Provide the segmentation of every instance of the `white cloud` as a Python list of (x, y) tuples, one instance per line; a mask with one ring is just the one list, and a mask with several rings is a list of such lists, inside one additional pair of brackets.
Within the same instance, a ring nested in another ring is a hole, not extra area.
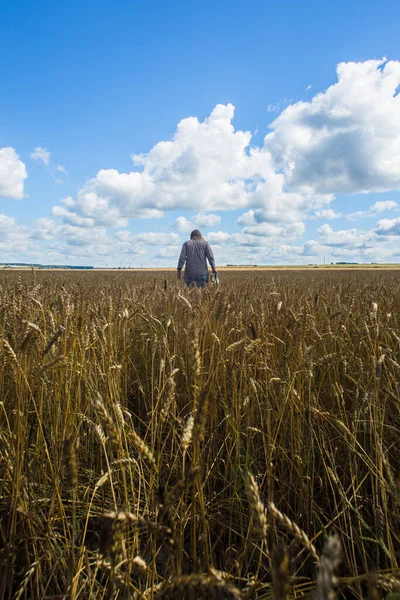
[(198, 227), (210, 228), (220, 223), (222, 218), (218, 215), (210, 213), (211, 214), (203, 213), (199, 213), (193, 217), (193, 223)]
[(46, 166), (48, 166), (50, 162), (51, 152), (49, 151), (45, 148), (39, 146), (35, 148), (33, 152), (29, 155), (30, 158), (36, 162), (38, 162)]
[(37, 220), (36, 228), (32, 236), (36, 239), (53, 243), (49, 245), (61, 254), (68, 255), (77, 255), (94, 257), (98, 254), (104, 256), (108, 254), (113, 257), (122, 254), (142, 254), (146, 252), (147, 246), (170, 245), (179, 242), (179, 236), (174, 233), (143, 232), (135, 235), (127, 230), (119, 231), (113, 236), (109, 235), (104, 227), (88, 227), (84, 224), (75, 225), (67, 222), (60, 225), (51, 219), (43, 218)]
[(57, 217), (61, 217), (62, 221), (66, 224), (75, 225), (81, 227), (93, 227), (95, 223), (93, 218), (83, 217), (71, 211), (66, 208), (59, 206), (54, 206), (52, 210), (52, 215)]
[(120, 262), (121, 258), (146, 253), (146, 245), (141, 241), (136, 239), (127, 232), (119, 232), (114, 236), (108, 235), (106, 229), (101, 227), (83, 227), (65, 223), (61, 225), (50, 219), (43, 218), (37, 220), (35, 229), (32, 234), (32, 238), (45, 243), (46, 249), (54, 253), (58, 258), (57, 260), (65, 263), (71, 260), (77, 261), (82, 260), (97, 264), (104, 264), (109, 261), (115, 264)]
[(85, 215), (107, 220), (112, 210), (121, 218), (131, 218), (144, 216), (152, 209), (154, 218), (163, 216), (163, 211), (172, 209), (199, 210), (203, 213), (211, 210), (228, 210), (247, 206), (251, 200), (246, 181), (267, 176), (268, 162), (259, 150), (253, 152), (249, 147), (251, 136), (250, 132), (236, 131), (231, 123), (235, 107), (218, 105), (202, 123), (195, 117), (184, 118), (178, 125), (172, 140), (159, 142), (147, 154), (133, 155), (134, 165), (142, 170), (128, 173), (120, 173), (114, 169), (101, 170), (78, 193), (75, 209)]
[(44, 218), (36, 220), (36, 228), (33, 233), (33, 237), (37, 239), (62, 241), (71, 246), (76, 246), (80, 247), (91, 246), (94, 244), (100, 244), (104, 246), (108, 245), (110, 240), (108, 236), (105, 228), (85, 227), (68, 223), (60, 225), (52, 219)]
[(283, 245), (279, 242), (284, 239), (288, 242), (292, 242), (299, 239), (303, 236), (305, 230), (305, 226), (303, 222), (298, 222), (286, 224), (275, 224), (265, 222), (247, 226), (239, 233), (229, 233), (221, 231), (208, 233), (206, 239), (212, 244), (229, 244), (223, 248), (230, 248), (230, 261), (234, 261), (235, 255), (248, 252), (254, 252), (254, 249), (258, 249), (265, 255), (272, 256), (273, 249)]
[(44, 217), (45, 218), (40, 218), (36, 220), (36, 227), (33, 233), (33, 237), (36, 239), (45, 240), (55, 239), (56, 231), (58, 231), (59, 225), (54, 221), (48, 218)]
[(376, 227), (375, 231), (378, 236), (400, 236), (400, 217), (393, 219), (387, 219), (379, 220)]
[[(162, 219), (168, 211), (183, 211), (174, 224), (175, 231), (186, 234), (193, 229), (222, 228), (218, 211), (240, 210), (243, 214), (235, 221), (241, 228), (240, 232), (211, 231), (204, 235), (223, 256), (250, 255), (259, 259), (287, 260), (291, 257), (299, 260), (309, 252), (322, 252), (338, 255), (367, 256), (375, 251), (379, 256), (392, 253), (393, 238), (400, 230), (397, 220), (380, 220), (374, 230), (342, 229), (336, 232), (326, 223), (318, 229), (316, 239), (300, 244), (305, 232), (305, 222), (311, 219), (333, 220), (341, 217), (332, 204), (336, 193), (373, 192), (400, 189), (400, 96), (396, 94), (400, 81), (400, 62), (368, 61), (362, 63), (342, 63), (337, 67), (338, 81), (321, 94), (310, 94), (311, 100), (290, 105), (274, 120), (261, 148), (253, 145), (251, 132), (235, 129), (233, 124), (234, 108), (231, 104), (216, 106), (208, 117), (202, 121), (192, 116), (179, 122), (171, 139), (159, 142), (146, 153), (133, 155), (134, 168), (125, 173), (112, 169), (102, 169), (81, 187), (74, 198), (69, 197), (53, 208), (54, 221), (46, 220), (38, 225), (35, 235), (56, 244), (58, 236), (62, 244), (55, 251), (66, 252), (80, 245), (94, 256), (95, 251), (130, 254), (147, 252), (149, 246), (161, 246), (156, 256), (166, 259), (173, 256), (181, 241), (177, 234), (149, 232), (133, 234), (126, 229), (131, 219)], [(388, 200), (374, 203), (369, 209), (345, 216), (349, 219), (375, 216), (399, 208), (396, 202)], [(111, 227), (125, 229), (112, 236), (106, 230)], [(54, 173), (63, 173), (65, 168), (53, 164)]]
[(222, 247), (228, 251), (231, 262), (238, 254), (249, 252), (254, 253), (254, 249), (257, 249), (265, 255), (272, 255), (273, 249), (283, 245), (279, 243), (283, 239), (289, 242), (301, 238), (305, 229), (303, 222), (279, 225), (268, 223), (261, 223), (249, 227), (245, 227), (240, 233), (229, 233), (221, 231), (208, 233), (206, 238), (212, 245), (217, 244), (228, 245)]
[[(173, 140), (156, 144), (149, 153), (134, 156), (135, 165), (142, 170), (123, 174), (113, 169), (100, 171), (79, 190), (73, 211), (111, 226), (115, 220), (139, 217), (151, 218), (162, 217), (165, 210), (201, 210), (192, 223), (199, 227), (201, 222), (206, 227), (215, 225), (218, 216), (207, 211), (252, 208), (259, 211), (259, 219), (288, 220), (299, 220), (299, 214), (307, 210), (324, 206), (333, 200), (331, 196), (308, 197), (298, 193), (289, 194), (285, 190), (284, 176), (272, 169), (269, 154), (262, 149), (250, 146), (251, 133), (242, 131), (235, 131), (232, 122), (234, 106), (217, 105), (209, 117), (202, 122), (193, 117), (183, 119), (178, 125)], [(177, 225), (180, 230), (189, 230), (189, 221), (179, 218)]]
[(383, 246), (384, 245), (370, 246), (343, 246), (333, 247), (321, 245), (317, 242), (312, 240), (304, 244), (301, 254), (306, 257), (310, 257), (313, 262), (321, 263), (324, 256), (327, 262), (344, 262), (371, 263), (393, 262), (398, 260), (399, 255), (397, 249)]
[(284, 98), (283, 100), (273, 103), (268, 104), (267, 108), (267, 112), (270, 113), (277, 113), (282, 111), (286, 106), (292, 102), (292, 100), (287, 98)]
[(184, 217), (179, 217), (176, 219), (175, 226), (176, 229), (181, 232), (189, 232), (196, 228), (200, 227), (207, 229), (216, 225), (221, 222), (221, 217), (215, 214), (199, 213), (193, 217), (190, 221)]
[(21, 225), (19, 225), (14, 217), (10, 217), (0, 213), (0, 233), (1, 241), (5, 241), (25, 239), (28, 237), (27, 228)]
[(140, 242), (151, 245), (169, 245), (180, 241), (180, 237), (175, 233), (151, 232), (144, 232), (137, 234), (133, 234), (127, 230), (117, 232), (116, 237), (121, 240), (126, 241)]
[(255, 210), (251, 209), (247, 212), (242, 214), (235, 222), (235, 223), (243, 226), (252, 225), (256, 223), (255, 214)]
[(251, 196), (254, 207), (261, 207), (252, 209), (237, 219), (236, 223), (241, 225), (250, 224), (250, 220), (255, 223), (268, 222), (295, 222), (306, 218), (307, 214), (313, 211), (319, 210), (328, 205), (334, 198), (334, 196), (312, 194), (293, 193), (285, 191), (285, 180), (282, 174), (271, 173), (269, 180), (258, 184)]
[(178, 260), (179, 255), (181, 250), (181, 246), (179, 246), (170, 245), (162, 248), (157, 252), (156, 257), (161, 258), (175, 258)]
[(230, 239), (235, 245), (244, 247), (248, 246), (253, 247), (269, 247), (276, 246), (283, 238), (288, 242), (292, 242), (299, 239), (303, 236), (305, 230), (305, 226), (303, 222), (298, 222), (280, 225), (265, 222), (245, 227), (240, 233), (235, 233), (231, 235)]
[(211, 243), (219, 244), (224, 243), (231, 239), (231, 234), (221, 231), (217, 232), (209, 232), (206, 237), (207, 241)]
[(323, 245), (326, 246), (353, 248), (364, 248), (368, 247), (372, 248), (376, 242), (376, 237), (374, 231), (361, 231), (357, 229), (334, 231), (330, 225), (324, 224), (317, 230), (318, 236), (318, 242)]
[(303, 222), (297, 222), (281, 225), (265, 222), (245, 227), (243, 230), (245, 234), (249, 234), (253, 236), (260, 236), (267, 239), (275, 238), (289, 238), (294, 240), (302, 237), (305, 231), (305, 226)]
[(375, 204), (371, 206), (371, 212), (374, 214), (378, 214), (383, 212), (387, 210), (392, 210), (398, 207), (398, 206), (397, 202), (388, 200), (389, 201), (379, 201), (375, 203)]
[(0, 148), (0, 197), (7, 198), (22, 199), (24, 195), (24, 181), (27, 177), (27, 174), (25, 164), (20, 160), (18, 155), (12, 147)]
[(389, 201), (379, 201), (374, 204), (366, 211), (360, 211), (346, 215), (348, 220), (356, 220), (362, 218), (373, 217), (386, 211), (397, 209), (398, 205), (396, 202), (388, 200)]
[(75, 200), (71, 197), (69, 196), (62, 199), (62, 204), (68, 208), (72, 209), (75, 205)]
[(51, 152), (45, 148), (40, 146), (35, 148), (33, 152), (29, 155), (32, 160), (43, 165), (48, 168), (47, 170), (54, 179), (57, 186), (63, 182), (62, 176), (68, 175), (68, 172), (64, 165), (53, 163), (51, 160)]
[(2, 258), (1, 259), (2, 262), (20, 262), (23, 256), (27, 262), (32, 260), (35, 250), (35, 246), (31, 240), (31, 232), (26, 226), (19, 224), (15, 218), (0, 213), (0, 249)]
[(398, 248), (392, 236), (400, 234), (400, 218), (386, 221), (380, 221), (376, 229), (367, 231), (355, 229), (336, 231), (326, 224), (317, 230), (317, 239), (307, 241), (303, 246), (301, 253), (305, 256), (314, 257), (320, 262), (322, 256), (326, 256), (328, 261), (377, 262), (387, 262), (398, 260), (399, 254)]
[[(79, 191), (76, 201), (70, 197), (65, 198), (61, 201), (68, 209), (71, 220), (74, 213), (77, 219), (85, 218), (90, 218), (96, 226), (115, 227), (126, 227), (129, 219), (121, 217), (120, 211), (116, 208), (110, 207), (105, 199), (99, 196), (94, 192), (90, 192), (83, 189)], [(52, 213), (58, 216), (62, 211), (60, 206), (55, 206)], [(151, 214), (147, 216), (151, 219)]]
[[(400, 188), (400, 97), (395, 94), (400, 81), (400, 62), (367, 61), (362, 63), (341, 63), (337, 68), (338, 82), (308, 101), (290, 105), (271, 123), (272, 132), (266, 136), (262, 148), (251, 145), (252, 133), (235, 129), (232, 123), (235, 108), (230, 104), (217, 106), (203, 122), (194, 117), (188, 117), (179, 122), (171, 140), (158, 142), (149, 152), (132, 156), (136, 169), (128, 173), (121, 173), (114, 169), (102, 169), (79, 190), (73, 210), (84, 217), (94, 218), (96, 223), (119, 227), (121, 219), (162, 217), (167, 210), (198, 210), (200, 214), (223, 210), (251, 209), (256, 222), (299, 222), (314, 212), (328, 210), (335, 194), (374, 191)], [(189, 231), (189, 223), (200, 226), (195, 220), (177, 221), (178, 231)], [(337, 215), (332, 212), (321, 218), (332, 218)], [(214, 226), (205, 221), (205, 227)]]
[(194, 228), (193, 223), (184, 217), (182, 216), (177, 218), (175, 223), (175, 227), (178, 231), (183, 233), (192, 231)]
[(328, 194), (384, 191), (400, 188), (400, 96), (396, 93), (400, 82), (400, 62), (372, 60), (360, 63), (342, 63), (337, 66), (338, 82), (328, 88), (326, 92), (315, 95), (310, 102), (300, 102), (286, 108), (271, 125), (272, 132), (265, 137), (265, 150), (271, 152), (275, 169), (282, 169), (286, 177), (287, 188), (294, 191)]
[(267, 112), (270, 113), (278, 112), (281, 110), (281, 106), (280, 103), (269, 103), (267, 107)]
[(186, 118), (179, 122), (172, 140), (157, 143), (148, 153), (132, 156), (137, 170), (122, 174), (114, 169), (102, 169), (80, 189), (74, 202), (73, 211), (84, 217), (94, 218), (97, 224), (120, 227), (122, 221), (134, 218), (161, 218), (167, 210), (199, 210), (198, 214), (190, 220), (180, 216), (175, 224), (179, 231), (189, 231), (191, 226), (208, 228), (216, 225), (220, 217), (213, 212), (219, 210), (253, 209), (257, 221), (300, 221), (308, 211), (322, 209), (333, 200), (333, 195), (296, 192), (287, 192), (284, 174), (274, 171), (268, 149), (251, 146), (251, 133), (234, 129), (232, 122), (235, 107), (230, 104), (216, 106), (210, 115), (202, 123), (195, 117)]
[(342, 216), (344, 216), (337, 212), (332, 209), (324, 209), (315, 212), (315, 218), (319, 219), (330, 220), (341, 218)]

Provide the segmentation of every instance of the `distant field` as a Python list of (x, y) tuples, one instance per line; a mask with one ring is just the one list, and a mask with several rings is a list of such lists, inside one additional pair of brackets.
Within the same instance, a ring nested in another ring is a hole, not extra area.
[(31, 599), (150, 598), (220, 598), (236, 600), (283, 598), (290, 587), (292, 597), (303, 598), (318, 586), (317, 598), (332, 598), (332, 572), (337, 570), (339, 595), (357, 598), (378, 598), (400, 587), (400, 280), (397, 266), (360, 267), (221, 270), (222, 285), (187, 291), (172, 271), (1, 271), (0, 280), (0, 598)]
[[(360, 264), (334, 265), (328, 264), (326, 265), (292, 265), (262, 266), (222, 266), (218, 267), (218, 271), (222, 272), (227, 271), (262, 271), (307, 270), (311, 271), (316, 270), (339, 270), (343, 271), (350, 270), (400, 270), (400, 264)], [(167, 268), (99, 268), (84, 270), (76, 269), (48, 268), (38, 269), (36, 270), (55, 271), (104, 272), (173, 272), (177, 270), (174, 266)], [(30, 266), (22, 267), (4, 267), (0, 266), (0, 270), (9, 271), (20, 271), (32, 270)]]

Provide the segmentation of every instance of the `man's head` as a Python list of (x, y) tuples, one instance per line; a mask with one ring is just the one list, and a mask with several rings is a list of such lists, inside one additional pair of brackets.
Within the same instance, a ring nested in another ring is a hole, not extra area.
[(190, 235), (190, 239), (198, 240), (202, 240), (203, 238), (201, 232), (198, 230), (196, 229), (192, 231)]

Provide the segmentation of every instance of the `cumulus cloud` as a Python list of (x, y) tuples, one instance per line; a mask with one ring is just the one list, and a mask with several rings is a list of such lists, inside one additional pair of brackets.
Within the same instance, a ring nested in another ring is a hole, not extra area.
[(291, 190), (328, 194), (384, 191), (400, 188), (400, 97), (397, 93), (400, 82), (400, 61), (371, 60), (358, 63), (340, 63), (337, 68), (338, 82), (322, 93), (316, 94), (310, 102), (299, 102), (286, 108), (271, 125), (272, 132), (265, 137), (264, 148), (271, 153), (275, 168), (282, 170), (285, 175), (287, 188)]
[(301, 255), (308, 258), (314, 262), (321, 262), (323, 255), (329, 262), (338, 262), (342, 261), (364, 263), (376, 263), (389, 262), (398, 259), (399, 253), (395, 247), (388, 247), (383, 245), (371, 246), (365, 246), (361, 245), (349, 246), (344, 245), (335, 247), (322, 245), (316, 241), (312, 240), (306, 243), (302, 249)]
[(15, 241), (26, 240), (29, 234), (27, 228), (24, 226), (20, 225), (14, 217), (10, 217), (0, 213), (0, 233), (1, 241)]
[(375, 203), (375, 204), (371, 206), (371, 212), (374, 214), (378, 214), (383, 212), (387, 210), (392, 210), (398, 207), (398, 206), (397, 202), (388, 200), (389, 201), (379, 201)]
[(24, 181), (27, 177), (25, 165), (20, 159), (13, 147), (0, 148), (0, 197), (18, 199), (22, 199), (24, 195)]
[(75, 210), (87, 216), (108, 220), (110, 213), (116, 213), (121, 218), (148, 217), (151, 210), (153, 218), (163, 216), (165, 210), (180, 209), (190, 210), (199, 209), (203, 213), (210, 209), (227, 210), (247, 205), (249, 201), (246, 180), (265, 175), (265, 168), (258, 151), (253, 153), (249, 148), (251, 137), (250, 132), (236, 131), (231, 123), (235, 107), (218, 105), (202, 123), (195, 117), (184, 118), (178, 125), (172, 140), (159, 142), (148, 153), (132, 156), (135, 166), (138, 170), (127, 173), (119, 173), (116, 169), (101, 170), (79, 191), (76, 201)]
[(335, 231), (330, 225), (325, 224), (318, 229), (316, 239), (308, 240), (301, 246), (292, 246), (291, 254), (307, 257), (314, 262), (321, 262), (322, 256), (333, 262), (340, 261), (364, 262), (369, 263), (398, 261), (400, 255), (396, 237), (400, 235), (400, 217), (395, 219), (384, 219), (379, 221), (374, 229), (366, 230), (360, 230), (356, 228), (339, 230)]
[(201, 213), (193, 216), (193, 222), (196, 226), (200, 227), (209, 228), (215, 226), (221, 222), (221, 216), (214, 214)]
[(353, 213), (347, 215), (347, 219), (352, 220), (356, 220), (362, 218), (373, 217), (386, 211), (394, 210), (398, 207), (398, 203), (393, 201), (387, 200), (389, 201), (379, 201), (374, 204), (366, 211), (360, 211)]
[(211, 243), (219, 244), (224, 243), (230, 240), (231, 238), (231, 234), (221, 231), (217, 231), (219, 232), (209, 232), (206, 237), (207, 241)]
[(175, 223), (175, 227), (178, 231), (183, 232), (189, 232), (196, 228), (200, 227), (207, 229), (216, 225), (221, 222), (221, 217), (215, 214), (199, 213), (193, 217), (190, 221), (182, 216), (177, 218)]
[[(129, 221), (127, 217), (122, 217), (118, 208), (109, 206), (108, 202), (103, 198), (99, 196), (94, 192), (90, 192), (85, 189), (78, 191), (78, 196), (76, 200), (70, 197), (64, 198), (61, 203), (67, 207), (69, 215), (67, 219), (72, 220), (74, 214), (77, 220), (82, 219), (91, 219), (92, 223), (97, 226), (114, 227), (126, 227)], [(57, 205), (52, 209), (53, 215), (66, 217), (66, 213), (63, 211), (63, 207)], [(153, 218), (150, 213), (147, 218)], [(155, 217), (159, 216), (156, 213)]]
[[(251, 132), (234, 129), (234, 107), (230, 104), (216, 106), (208, 117), (202, 121), (193, 116), (180, 121), (171, 139), (157, 143), (149, 152), (133, 155), (134, 169), (126, 174), (113, 169), (102, 169), (78, 191), (73, 212), (94, 219), (96, 223), (119, 227), (122, 221), (134, 218), (160, 218), (169, 210), (198, 211), (203, 214), (224, 210), (252, 210), (255, 222), (299, 222), (313, 215), (319, 218), (337, 218), (330, 206), (336, 193), (374, 192), (400, 188), (400, 96), (396, 94), (400, 81), (400, 62), (372, 60), (358, 63), (340, 63), (337, 68), (338, 81), (322, 93), (314, 95), (310, 101), (291, 104), (274, 120), (261, 148), (253, 145)], [(188, 231), (191, 225), (207, 227), (216, 225), (205, 218), (204, 225), (180, 216), (176, 225), (179, 231)]]
[(81, 227), (94, 227), (94, 219), (86, 217), (83, 217), (61, 206), (54, 206), (52, 210), (52, 215), (56, 217), (60, 217), (65, 224), (74, 225)]
[(84, 223), (76, 223), (68, 219), (61, 224), (49, 218), (41, 218), (36, 221), (36, 227), (32, 234), (32, 238), (47, 242), (50, 248), (68, 256), (77, 255), (95, 257), (99, 255), (104, 256), (108, 254), (115, 257), (119, 254), (144, 254), (149, 246), (169, 246), (179, 242), (179, 236), (175, 233), (142, 232), (136, 235), (127, 230), (118, 231), (115, 235), (109, 235), (105, 227), (91, 227)]
[(316, 210), (314, 217), (317, 219), (332, 220), (337, 219), (342, 217), (343, 215), (337, 212), (332, 209), (325, 209), (317, 211)]
[(146, 253), (146, 246), (143, 242), (121, 232), (120, 235), (110, 236), (105, 227), (85, 227), (68, 223), (59, 224), (51, 219), (43, 218), (36, 221), (36, 227), (32, 233), (32, 238), (45, 246), (47, 251), (53, 254), (53, 260), (62, 261), (89, 261), (93, 264), (103, 264), (107, 261), (119, 263), (122, 258)]
[(261, 236), (267, 240), (273, 238), (289, 238), (295, 240), (301, 238), (305, 231), (305, 224), (302, 222), (297, 222), (280, 225), (264, 222), (245, 227), (243, 231), (245, 234), (249, 234), (253, 236)]
[[(322, 93), (309, 95), (310, 101), (291, 104), (274, 120), (262, 146), (255, 146), (249, 131), (235, 129), (233, 124), (234, 108), (231, 104), (216, 106), (207, 118), (188, 117), (180, 121), (170, 139), (155, 144), (148, 152), (133, 155), (133, 168), (126, 173), (111, 169), (101, 169), (80, 188), (74, 198), (69, 197), (53, 208), (51, 223), (41, 223), (34, 234), (54, 241), (59, 234), (66, 247), (81, 244), (86, 248), (135, 253), (143, 252), (149, 246), (161, 246), (158, 256), (166, 259), (179, 248), (180, 237), (175, 234), (150, 232), (133, 234), (127, 230), (130, 219), (162, 219), (168, 211), (183, 211), (173, 226), (177, 232), (187, 234), (193, 229), (220, 228), (221, 217), (215, 212), (236, 210), (242, 212), (236, 223), (242, 229), (238, 234), (212, 230), (204, 235), (225, 257), (231, 252), (288, 260), (290, 255), (300, 260), (309, 252), (347, 253), (356, 256), (391, 251), (388, 246), (399, 229), (397, 219), (381, 220), (373, 230), (342, 229), (336, 232), (326, 223), (318, 229), (316, 239), (301, 245), (306, 222), (311, 219), (333, 220), (343, 216), (334, 209), (335, 194), (373, 192), (400, 189), (400, 96), (397, 92), (400, 81), (400, 61), (367, 61), (362, 63), (341, 63), (337, 69), (338, 81)], [(344, 216), (350, 220), (378, 215), (399, 208), (396, 202), (388, 200), (374, 203), (370, 208)], [(110, 237), (108, 228), (125, 229)], [(55, 172), (62, 173), (60, 165), (53, 165)], [(95, 239), (90, 243), (90, 231), (95, 231)]]
[(250, 247), (260, 247), (274, 246), (283, 239), (287, 241), (294, 241), (300, 239), (303, 235), (305, 231), (305, 226), (303, 222), (299, 222), (284, 224), (276, 224), (265, 222), (254, 224), (244, 227), (240, 233), (234, 233), (230, 234), (222, 231), (214, 232), (209, 232), (206, 237), (209, 242), (214, 244), (224, 244), (228, 242), (232, 245), (243, 248)]
[(354, 229), (334, 231), (330, 225), (325, 224), (317, 230), (318, 237), (318, 241), (325, 246), (341, 247), (352, 248), (370, 247), (371, 249), (376, 243), (376, 237), (374, 231), (368, 231), (364, 232), (354, 228)]
[(35, 251), (35, 247), (31, 240), (31, 232), (26, 226), (19, 224), (15, 218), (0, 213), (0, 249), (3, 262), (9, 261), (12, 262), (20, 262), (23, 257), (27, 260), (31, 261)]
[(68, 223), (59, 224), (54, 220), (47, 218), (41, 218), (36, 221), (36, 227), (33, 233), (34, 238), (42, 240), (60, 240), (71, 246), (77, 246), (82, 247), (97, 244), (108, 245), (109, 239), (105, 228), (85, 227)]
[(162, 248), (157, 252), (156, 257), (157, 258), (175, 258), (177, 259), (181, 250), (180, 246), (169, 245)]
[(251, 209), (245, 213), (242, 214), (235, 222), (235, 223), (243, 226), (252, 225), (256, 223), (256, 219), (255, 210)]
[(375, 231), (378, 236), (400, 236), (400, 217), (393, 219), (383, 219), (378, 221)]
[(305, 230), (305, 226), (303, 222), (299, 222), (284, 224), (276, 224), (265, 222), (254, 224), (244, 227), (241, 232), (231, 234), (223, 231), (209, 232), (206, 237), (209, 242), (213, 244), (228, 244), (236, 249), (235, 252), (243, 252), (247, 249), (256, 248), (262, 249), (265, 254), (267, 248), (275, 248), (280, 245), (283, 238), (287, 242), (292, 242), (300, 239), (303, 235)]
[(175, 233), (151, 232), (144, 232), (137, 234), (133, 234), (127, 230), (117, 232), (116, 237), (121, 240), (126, 241), (142, 242), (146, 244), (153, 245), (169, 245), (180, 241), (180, 237)]
[(195, 117), (186, 118), (179, 123), (172, 140), (157, 143), (148, 153), (132, 156), (137, 170), (127, 173), (121, 173), (114, 169), (101, 170), (80, 189), (74, 202), (73, 210), (82, 216), (94, 218), (98, 223), (106, 223), (110, 226), (120, 226), (119, 219), (163, 217), (167, 210), (200, 210), (191, 221), (179, 216), (176, 226), (181, 231), (189, 231), (189, 222), (197, 227), (213, 227), (219, 218), (213, 211), (251, 208), (258, 211), (258, 220), (298, 220), (304, 211), (321, 208), (332, 201), (333, 196), (286, 192), (284, 175), (274, 171), (269, 153), (265, 149), (251, 146), (251, 133), (234, 129), (232, 122), (235, 108), (230, 104), (216, 106), (209, 116), (201, 122)]
[(267, 181), (259, 183), (252, 194), (252, 208), (237, 219), (236, 223), (240, 225), (248, 225), (252, 223), (271, 222), (279, 223), (282, 222), (294, 222), (299, 221), (307, 217), (311, 212), (321, 210), (332, 202), (335, 196), (331, 195), (326, 195), (289, 192), (285, 191), (285, 180), (284, 175), (277, 173), (272, 173)]
[(192, 231), (194, 228), (193, 223), (184, 217), (182, 216), (181, 216), (177, 218), (175, 223), (175, 227), (178, 231), (183, 233)]
[(326, 256), (329, 261), (376, 262), (389, 262), (398, 259), (398, 249), (391, 236), (393, 231), (389, 233), (390, 227), (384, 228), (380, 231), (376, 229), (365, 231), (354, 229), (335, 231), (327, 224), (317, 230), (317, 239), (305, 242), (302, 247), (297, 247), (301, 255), (320, 262), (322, 256)]
[(33, 151), (29, 156), (31, 159), (46, 166), (48, 166), (50, 162), (51, 152), (46, 149), (46, 148), (38, 146)]

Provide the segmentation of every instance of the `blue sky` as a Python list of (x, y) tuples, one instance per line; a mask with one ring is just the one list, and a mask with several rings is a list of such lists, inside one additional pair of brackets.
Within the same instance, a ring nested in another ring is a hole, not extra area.
[(218, 263), (298, 264), (327, 261), (400, 262), (397, 240), (400, 234), (400, 51), (398, 36), (400, 5), (397, 1), (335, 1), (178, 1), (172, 2), (120, 0), (71, 0), (65, 3), (48, 0), (0, 0), (1, 99), (0, 103), (0, 262), (35, 262), (124, 266), (175, 266), (180, 247), (192, 228), (200, 228), (212, 245)]

